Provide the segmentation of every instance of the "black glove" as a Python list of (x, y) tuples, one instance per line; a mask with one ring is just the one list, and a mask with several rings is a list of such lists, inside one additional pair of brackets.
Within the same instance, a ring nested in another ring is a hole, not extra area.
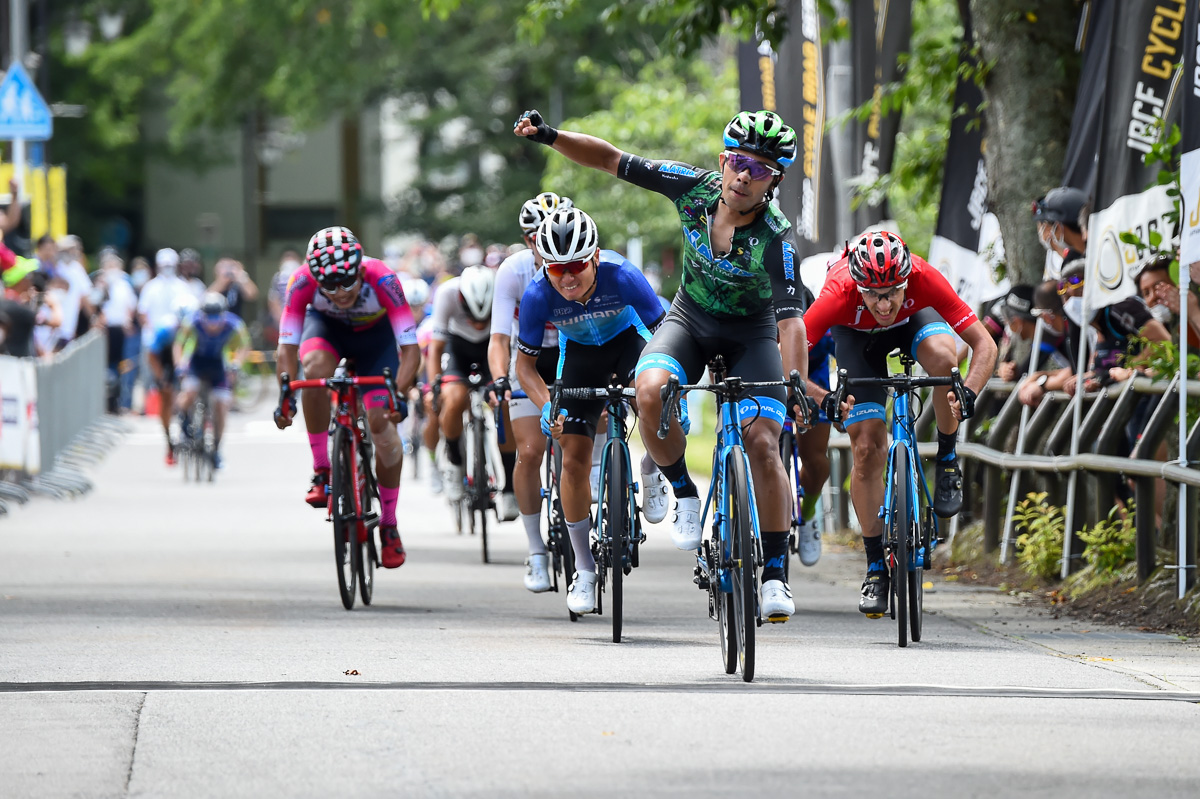
[(511, 386), (509, 378), (504, 375), (493, 380), (487, 387), (484, 400), (491, 401), (493, 394), (497, 402), (501, 402), (505, 401), (506, 396), (511, 390)]
[(529, 123), (533, 125), (537, 128), (537, 132), (527, 137), (532, 141), (550, 146), (553, 144), (557, 137), (558, 131), (546, 123), (538, 110), (534, 109), (523, 113), (514, 124), (514, 129), (520, 124), (523, 119), (528, 118)]
[(840, 405), (836, 392), (830, 392), (825, 395), (821, 402), (820, 407), (832, 424), (840, 421)]
[(976, 392), (963, 384), (962, 391), (961, 414), (964, 421), (972, 417), (975, 410), (975, 402), (978, 396)]

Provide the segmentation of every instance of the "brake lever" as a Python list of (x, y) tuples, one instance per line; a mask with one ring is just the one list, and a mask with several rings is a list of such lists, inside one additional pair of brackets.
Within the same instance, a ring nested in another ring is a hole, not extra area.
[(675, 375), (670, 375), (667, 383), (660, 388), (660, 399), (662, 403), (662, 408), (657, 436), (661, 440), (665, 440), (669, 434), (671, 414), (675, 408), (677, 396), (679, 392), (679, 378)]

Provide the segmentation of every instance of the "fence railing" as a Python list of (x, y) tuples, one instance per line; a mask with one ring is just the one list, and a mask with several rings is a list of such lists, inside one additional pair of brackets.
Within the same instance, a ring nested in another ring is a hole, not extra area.
[[(1146, 580), (1158, 566), (1156, 540), (1158, 515), (1163, 511), (1155, 500), (1155, 483), (1159, 480), (1186, 488), (1187, 522), (1176, 534), (1183, 537), (1180, 562), (1165, 567), (1185, 570), (1180, 592), (1194, 586), (1197, 555), (1197, 500), (1200, 496), (1200, 469), (1194, 468), (1200, 455), (1200, 421), (1191, 426), (1180, 461), (1156, 459), (1178, 413), (1180, 384), (1178, 375), (1171, 381), (1154, 381), (1141, 377), (1083, 394), (1085, 414), (1078, 432), (1078, 454), (1070, 456), (1072, 429), (1072, 397), (1060, 391), (1047, 394), (1031, 414), (1023, 412), (1012, 383), (991, 380), (979, 399), (979, 407), (1001, 405), (994, 415), (978, 414), (971, 424), (989, 424), (983, 443), (962, 442), (957, 453), (980, 473), (965, 482), (983, 488), (984, 548), (1006, 560), (1011, 555), (1013, 540), (1012, 506), (1039, 480), (1056, 503), (1066, 505), (1073, 511), (1064, 542), (1063, 576), (1080, 564), (1083, 546), (1078, 531), (1105, 518), (1115, 502), (1117, 483), (1123, 476), (1135, 483), (1134, 515), (1138, 579)], [(849, 435), (831, 435), (831, 489), (835, 527), (848, 527), (849, 500), (842, 489), (852, 455)], [(1138, 410), (1149, 415), (1130, 456), (1117, 455), (1126, 425)], [(916, 422), (918, 431), (931, 428), (930, 402)], [(1183, 387), (1189, 397), (1200, 397), (1200, 381), (1186, 381)], [(922, 443), (917, 447), (924, 457), (936, 455), (936, 443)], [(1073, 494), (1064, 477), (1078, 473)], [(1011, 482), (1008, 503), (1003, 501), (1005, 479)]]

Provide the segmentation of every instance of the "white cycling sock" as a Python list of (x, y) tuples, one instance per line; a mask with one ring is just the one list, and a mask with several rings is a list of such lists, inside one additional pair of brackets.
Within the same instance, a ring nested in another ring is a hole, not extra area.
[(520, 514), (521, 520), (524, 525), (528, 540), (529, 555), (544, 555), (548, 553), (543, 539), (541, 533), (540, 523), (541, 517), (540, 513), (533, 514)]
[(577, 522), (566, 522), (575, 556), (575, 567), (577, 571), (596, 572), (596, 564), (590, 549), (590, 542), (591, 522), (590, 518)]

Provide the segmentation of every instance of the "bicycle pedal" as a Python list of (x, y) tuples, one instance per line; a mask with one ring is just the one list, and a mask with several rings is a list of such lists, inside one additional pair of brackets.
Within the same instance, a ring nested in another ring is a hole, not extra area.
[(775, 624), (784, 623), (790, 620), (790, 616), (786, 615), (777, 614), (777, 615), (768, 616), (766, 620), (767, 622)]
[(883, 618), (884, 614), (880, 613), (873, 613), (869, 614), (865, 614), (865, 617), (869, 619), (878, 619)]

